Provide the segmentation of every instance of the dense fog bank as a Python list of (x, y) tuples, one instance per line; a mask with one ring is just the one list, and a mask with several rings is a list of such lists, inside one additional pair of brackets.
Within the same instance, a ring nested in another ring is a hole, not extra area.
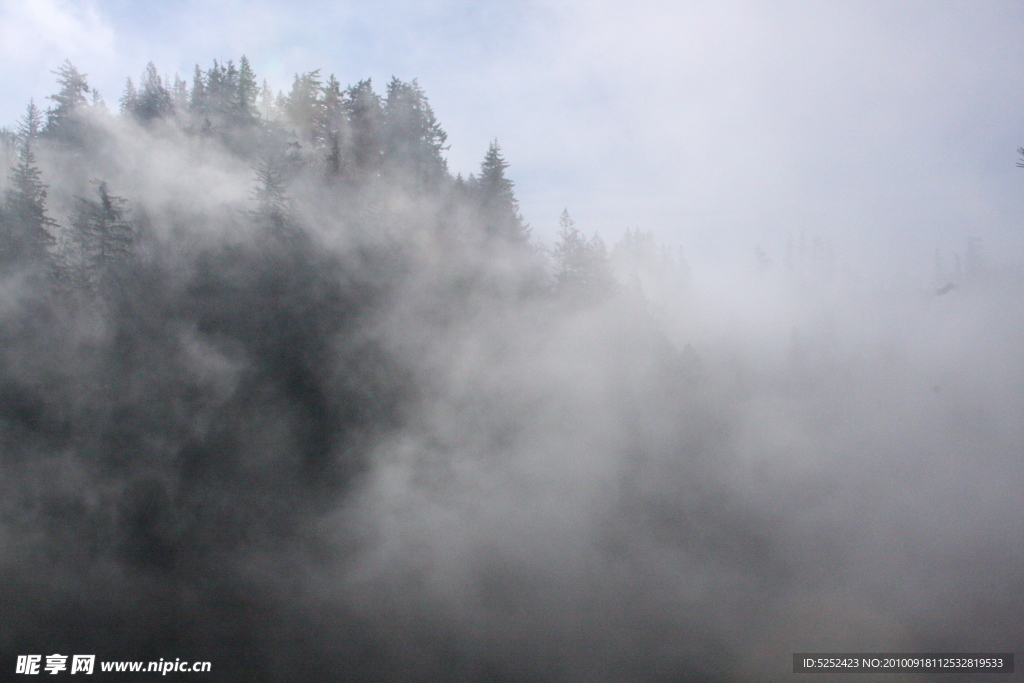
[(520, 216), (498, 143), (489, 148), (477, 176), (451, 177), (443, 156), (446, 138), (418, 84), (393, 80), (380, 97), (368, 81), (347, 88), (314, 72), (297, 76), (291, 94), (272, 97), (244, 62), (198, 69), (193, 84), (168, 84), (151, 68), (111, 114), (70, 63), (57, 71), (60, 89), (45, 117), (35, 106), (2, 139), (10, 167), (0, 219), (0, 587), (0, 648), (9, 667), (17, 654), (94, 653), (106, 660), (211, 660), (210, 680), (784, 680), (800, 651), (1014, 651), (1024, 632), (1024, 528), (1019, 493), (1024, 476), (1024, 318), (1019, 271), (978, 256), (922, 285), (897, 272), (887, 284), (865, 279), (803, 238), (774, 263), (759, 248), (727, 265), (693, 264), (637, 229), (609, 247), (562, 215), (554, 248), (540, 249)]

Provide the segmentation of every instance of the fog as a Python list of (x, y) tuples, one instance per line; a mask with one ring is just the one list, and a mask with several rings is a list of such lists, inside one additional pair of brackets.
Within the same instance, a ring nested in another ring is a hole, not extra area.
[(378, 87), (394, 76), (419, 79), (450, 136), (447, 155), (452, 172), (475, 173), (481, 152), (496, 136), (514, 164), (518, 199), (537, 236), (553, 241), (558, 215), (567, 205), (581, 225), (614, 243), (626, 226), (655, 231), (662, 240), (708, 259), (761, 246), (780, 262), (788, 237), (826, 235), (845, 259), (930, 271), (932, 253), (962, 251), (967, 235), (981, 238), (994, 255), (1024, 252), (1015, 150), (1021, 143), (1024, 46), (1019, 39), (1022, 19), (1018, 3), (998, 1), (964, 4), (863, 2), (845, 7), (739, 0), (709, 4), (619, 0), (495, 2), (308, 2), (300, 13), (280, 0), (198, 2), (183, 0), (153, 6), (120, 0), (7, 0), (0, 4), (0, 59), (10, 67), (0, 72), (0, 121), (11, 124), (31, 97), (45, 109), (55, 66), (69, 58), (115, 110), (127, 76), (136, 78), (151, 60), (162, 74), (190, 79), (193, 67), (247, 55), (260, 79), (287, 93), (294, 74), (322, 67), (345, 84), (372, 77)]
[[(1020, 513), (1024, 434), (1024, 274), (1009, 254), (994, 254), (965, 236), (958, 255), (921, 248), (933, 271), (856, 260), (818, 231), (795, 231), (776, 253), (755, 246), (696, 257), (640, 229), (598, 240), (566, 211), (555, 237), (529, 233), (512, 192), (517, 165), (494, 144), (472, 178), (452, 177), (431, 107), (419, 86), (394, 79), (381, 99), (352, 87), (332, 106), (324, 72), (315, 90), (296, 89), (265, 111), (215, 64), (183, 101), (144, 74), (118, 114), (82, 99), (32, 132), (28, 117), (6, 134), (1, 280), (0, 647), (7, 668), (18, 654), (95, 653), (101, 660), (209, 659), (208, 680), (603, 680), (788, 681), (794, 652), (1012, 652), (1021, 646), (1024, 519)], [(35, 167), (47, 194), (29, 181)]]

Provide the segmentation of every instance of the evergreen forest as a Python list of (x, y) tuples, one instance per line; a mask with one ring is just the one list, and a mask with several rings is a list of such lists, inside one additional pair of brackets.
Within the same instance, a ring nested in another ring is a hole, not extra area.
[(1010, 651), (1021, 642), (1024, 610), (999, 596), (1021, 589), (1024, 569), (1019, 521), (1000, 529), (1020, 500), (1022, 424), (1019, 280), (997, 274), (976, 241), (954, 273), (937, 258), (935, 282), (915, 288), (849, 284), (829, 243), (800, 234), (777, 264), (759, 246), (719, 296), (700, 286), (682, 253), (635, 227), (609, 246), (569, 215), (530, 218), (559, 225), (548, 247), (521, 215), (509, 164), (497, 139), (466, 178), (448, 169), (446, 133), (417, 80), (344, 85), (320, 69), (296, 75), (289, 91), (274, 93), (244, 57), (171, 78), (150, 65), (108, 103), (70, 61), (54, 70), (56, 92), (0, 132), (0, 652), (4, 668), (21, 654), (94, 654), (101, 660), (211, 661), (212, 673), (178, 675), (212, 681), (787, 681), (790, 656), (797, 651)]

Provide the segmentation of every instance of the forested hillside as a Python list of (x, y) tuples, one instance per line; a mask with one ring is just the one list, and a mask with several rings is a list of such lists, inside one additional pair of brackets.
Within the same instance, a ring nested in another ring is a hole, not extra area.
[[(319, 70), (297, 75), (289, 92), (273, 94), (244, 57), (171, 80), (150, 65), (113, 106), (68, 62), (56, 70), (56, 93), (2, 133), (3, 189), (0, 228), (0, 645), (5, 667), (19, 653), (95, 654), (105, 660), (208, 659), (214, 681), (449, 680), (776, 680), (794, 650), (1012, 649), (1024, 612), (992, 597), (1021, 584), (1021, 545), (1001, 538), (1022, 469), (1004, 456), (1021, 444), (1021, 364), (1013, 349), (1021, 309), (966, 285), (944, 297), (853, 296), (800, 245), (782, 280), (761, 249), (718, 299), (693, 284), (683, 258), (636, 228), (610, 247), (562, 213), (555, 245), (544, 249), (522, 217), (500, 145), (492, 142), (475, 174), (452, 176), (445, 159), (447, 136), (418, 83), (392, 79), (380, 94), (369, 80), (346, 86)], [(980, 568), (971, 578), (954, 569), (970, 555)], [(950, 488), (969, 453), (969, 482)]]

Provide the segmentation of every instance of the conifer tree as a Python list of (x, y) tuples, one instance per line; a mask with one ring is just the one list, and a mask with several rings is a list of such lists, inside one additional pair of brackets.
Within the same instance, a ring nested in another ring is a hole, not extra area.
[(447, 174), (447, 164), (442, 154), (447, 135), (440, 126), (424, 93), (415, 79), (409, 84), (394, 77), (388, 86), (386, 99), (384, 103), (384, 159), (393, 172), (412, 180), (417, 185), (426, 186), (435, 184)]
[(223, 73), (222, 90), (218, 107), (220, 112), (229, 119), (237, 119), (241, 106), (239, 99), (240, 95), (239, 82), (239, 72), (234, 64), (233, 60), (228, 60), (226, 67)]
[(381, 98), (373, 91), (371, 79), (365, 79), (347, 89), (343, 104), (351, 129), (351, 146), (354, 165), (364, 178), (374, 174), (380, 169), (383, 153), (383, 138), (384, 116)]
[(24, 115), (19, 121), (16, 128), (16, 133), (19, 144), (23, 147), (28, 144), (32, 143), (42, 130), (43, 120), (42, 113), (31, 99)]
[(255, 169), (256, 177), (256, 186), (252, 195), (257, 204), (257, 209), (251, 213), (258, 226), (277, 239), (288, 239), (294, 237), (297, 233), (292, 220), (290, 202), (286, 193), (287, 183), (285, 161), (278, 156), (269, 155), (263, 158), (259, 166)]
[(0, 229), (0, 262), (7, 268), (15, 265), (50, 266), (52, 262), (49, 249), (56, 243), (53, 233), (57, 226), (56, 222), (46, 215), (47, 188), (41, 181), (40, 175), (31, 146), (38, 132), (41, 118), (35, 105), (30, 103), (28, 110), (19, 127), (21, 142), (19, 161), (12, 170), (9, 185), (5, 195), (2, 225)]
[(192, 85), (189, 98), (189, 110), (195, 114), (199, 115), (203, 115), (207, 113), (207, 103), (206, 82), (204, 74), (201, 68), (197, 64), (194, 69)]
[(143, 73), (132, 112), (141, 121), (146, 122), (165, 117), (172, 113), (173, 107), (171, 95), (161, 79), (154, 64), (150, 62)]
[(9, 167), (13, 164), (13, 160), (18, 156), (19, 142), (18, 134), (13, 130), (7, 127), (0, 127), (0, 157), (4, 166)]
[(317, 122), (319, 130), (316, 135), (326, 149), (325, 159), (328, 176), (336, 176), (340, 173), (343, 164), (342, 153), (343, 140), (347, 137), (348, 122), (344, 106), (344, 94), (339, 81), (332, 73), (323, 87), (323, 93), (322, 118)]
[(625, 271), (632, 275), (636, 275), (643, 271), (652, 272), (663, 265), (666, 257), (658, 248), (653, 232), (627, 228), (621, 240), (613, 246), (611, 258), (621, 270)]
[(186, 81), (175, 74), (174, 83), (172, 93), (172, 100), (175, 111), (180, 112), (185, 112), (189, 111), (189, 94), (188, 85)]
[(237, 120), (244, 124), (249, 124), (258, 119), (256, 103), (259, 90), (254, 72), (247, 57), (242, 55), (238, 72), (237, 95)]
[(210, 120), (212, 125), (218, 126), (239, 121), (241, 108), (239, 97), (239, 73), (231, 60), (225, 65), (220, 65), (215, 59), (213, 66), (206, 72), (202, 113)]
[(274, 120), (277, 114), (274, 95), (266, 79), (264, 79), (259, 94), (259, 115), (266, 121)]
[(91, 289), (102, 288), (121, 278), (134, 256), (135, 230), (127, 219), (128, 203), (126, 199), (110, 195), (106, 182), (98, 182), (97, 187), (98, 200), (79, 198), (72, 223), (76, 240), (81, 252), (81, 266), (85, 281)]
[(316, 144), (324, 142), (321, 137), (322, 131), (320, 124), (324, 117), (324, 104), (320, 69), (295, 75), (291, 91), (285, 101), (285, 114), (288, 120), (295, 128), (297, 134), (302, 141)]
[(122, 115), (133, 113), (138, 103), (138, 93), (130, 77), (127, 80), (125, 89), (119, 100), (120, 107), (120, 111)]
[(589, 296), (601, 295), (611, 289), (613, 280), (610, 270), (606, 248), (602, 240), (597, 236), (587, 239), (576, 226), (566, 208), (560, 216), (558, 240), (553, 251), (556, 283), (560, 291)]
[(67, 140), (76, 139), (80, 133), (76, 124), (76, 112), (88, 105), (87, 95), (91, 92), (86, 79), (87, 75), (79, 72), (70, 61), (66, 60), (54, 73), (58, 78), (60, 89), (57, 94), (47, 97), (55, 102), (55, 106), (51, 107), (47, 112), (47, 120), (44, 132), (46, 136)]
[(482, 163), (480, 174), (476, 181), (476, 189), (485, 233), (514, 243), (525, 244), (529, 238), (529, 230), (523, 223), (513, 189), (515, 184), (504, 175), (509, 165), (502, 156), (500, 146), (496, 140), (491, 143)]

